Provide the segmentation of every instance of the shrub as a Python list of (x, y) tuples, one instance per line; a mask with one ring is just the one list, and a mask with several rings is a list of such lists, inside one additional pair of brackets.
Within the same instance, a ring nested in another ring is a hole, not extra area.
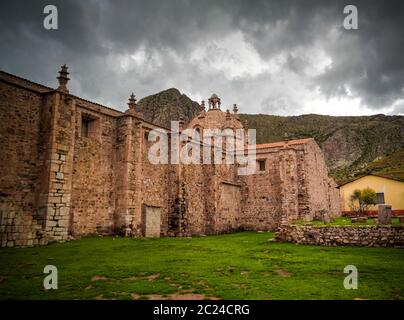
[(353, 212), (355, 212), (355, 215), (360, 216), (365, 214), (365, 213), (371, 205), (375, 205), (376, 203), (376, 193), (373, 189), (369, 188), (366, 188), (362, 190), (359, 189), (355, 189), (350, 197), (350, 207)]

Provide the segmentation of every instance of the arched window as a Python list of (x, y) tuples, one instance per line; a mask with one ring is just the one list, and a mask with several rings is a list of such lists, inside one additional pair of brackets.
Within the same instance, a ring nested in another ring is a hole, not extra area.
[(200, 127), (198, 126), (196, 126), (193, 128), (195, 131), (193, 135), (193, 140), (201, 141), (202, 139), (202, 132)]

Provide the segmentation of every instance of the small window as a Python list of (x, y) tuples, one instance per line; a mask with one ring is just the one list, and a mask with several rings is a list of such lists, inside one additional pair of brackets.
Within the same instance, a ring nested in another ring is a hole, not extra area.
[(82, 114), (81, 117), (81, 132), (80, 130), (81, 137), (88, 138), (96, 139), (98, 138), (100, 131), (99, 133), (100, 127), (99, 129), (100, 123), (99, 118), (97, 118), (91, 115), (87, 114)]
[(197, 141), (201, 141), (202, 140), (201, 133), (201, 129), (198, 127), (195, 128), (195, 133), (193, 139)]
[(84, 137), (88, 138), (89, 136), (89, 126), (90, 120), (85, 118), (82, 118), (81, 129), (81, 136)]
[(144, 131), (144, 137), (145, 141), (148, 141), (149, 137), (149, 131)]
[(259, 171), (265, 171), (265, 160), (259, 160), (257, 161), (258, 163)]
[(376, 204), (385, 204), (384, 194), (383, 192), (381, 193), (376, 193)]

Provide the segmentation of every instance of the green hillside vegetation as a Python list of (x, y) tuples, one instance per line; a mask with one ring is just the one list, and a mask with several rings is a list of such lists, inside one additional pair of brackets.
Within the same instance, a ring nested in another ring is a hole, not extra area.
[(307, 115), (286, 117), (260, 114), (256, 115), (241, 114), (241, 120), (248, 120), (248, 127), (257, 129), (257, 143), (270, 142), (284, 140), (286, 133), (289, 139), (299, 139), (313, 137), (323, 150), (331, 175), (340, 183), (369, 173), (380, 174), (387, 177), (401, 180), (404, 176), (403, 164), (404, 160), (404, 117), (379, 115), (354, 117), (337, 117), (311, 114)]
[[(240, 119), (248, 121), (248, 127), (257, 129), (257, 143), (261, 143), (278, 141), (284, 139), (284, 134), (288, 133), (289, 139), (299, 139), (313, 137), (319, 144), (323, 143), (337, 131), (341, 129), (349, 129), (352, 133), (356, 134), (358, 139), (364, 139), (372, 145), (385, 142), (385, 150), (395, 151), (404, 147), (404, 116), (387, 116), (383, 115), (365, 116), (331, 116), (312, 114), (296, 116), (280, 116), (261, 114), (240, 114)], [(386, 138), (393, 138), (390, 143)], [(397, 144), (393, 146), (393, 141)]]
[(381, 158), (369, 163), (357, 176), (363, 176), (369, 174), (371, 174), (404, 182), (404, 150), (400, 150), (390, 155)]

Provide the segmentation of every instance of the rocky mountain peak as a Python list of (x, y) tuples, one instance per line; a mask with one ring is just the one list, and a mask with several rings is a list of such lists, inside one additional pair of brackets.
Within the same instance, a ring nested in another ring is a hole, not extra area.
[(183, 117), (186, 123), (190, 122), (202, 109), (199, 103), (195, 102), (175, 88), (171, 88), (146, 97), (138, 101), (138, 110), (143, 114), (145, 119), (152, 122), (166, 127), (170, 127), (170, 121), (177, 120), (181, 117)]

